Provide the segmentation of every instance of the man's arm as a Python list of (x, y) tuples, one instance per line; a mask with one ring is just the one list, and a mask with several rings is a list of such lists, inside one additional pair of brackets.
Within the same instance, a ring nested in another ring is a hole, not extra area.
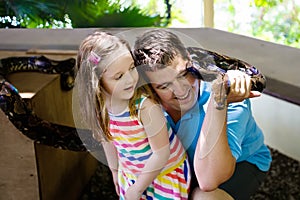
[[(211, 98), (208, 105), (207, 112), (202, 127), (200, 136), (197, 145), (194, 160), (194, 168), (200, 188), (205, 191), (211, 191), (217, 188), (222, 183), (229, 179), (232, 175), (234, 171), (236, 162), (235, 158), (233, 157), (228, 143), (227, 132), (227, 106), (223, 110), (219, 110), (215, 107), (213, 98)], [(227, 98), (228, 103), (241, 101), (249, 97), (259, 96), (259, 94), (253, 94), (250, 90), (251, 86), (250, 77), (241, 72), (236, 70), (232, 71), (228, 71), (228, 77), (231, 83), (230, 92)]]
[(215, 189), (222, 183), (229, 179), (233, 173), (235, 168), (235, 159), (232, 155), (228, 143), (226, 130), (227, 108), (222, 110), (218, 110), (214, 105), (213, 99), (211, 99), (208, 106), (206, 115), (197, 144), (194, 160), (194, 167), (196, 176), (201, 190), (206, 191), (210, 191)]

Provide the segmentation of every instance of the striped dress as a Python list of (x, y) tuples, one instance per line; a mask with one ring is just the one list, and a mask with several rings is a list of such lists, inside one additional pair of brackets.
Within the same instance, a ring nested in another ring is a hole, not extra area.
[[(142, 170), (148, 159), (152, 153), (144, 128), (139, 118), (130, 116), (128, 109), (121, 114), (117, 115), (110, 114), (110, 131), (113, 137), (113, 142), (118, 152), (119, 163), (118, 178), (120, 189), (120, 199), (124, 199), (124, 195), (129, 186), (133, 184)], [(147, 189), (143, 192), (141, 199), (176, 200), (188, 199), (188, 195), (191, 177), (190, 172), (190, 168), (185, 151), (180, 141), (173, 132), (169, 125), (167, 125), (169, 135), (170, 149), (170, 156), (166, 165), (161, 172)], [(142, 97), (140, 106), (146, 98)]]

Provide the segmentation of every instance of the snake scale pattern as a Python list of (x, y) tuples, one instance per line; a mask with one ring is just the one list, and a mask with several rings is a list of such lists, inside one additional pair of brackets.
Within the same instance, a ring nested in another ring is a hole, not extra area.
[(226, 105), (226, 101), (227, 95), (229, 91), (230, 86), (230, 82), (227, 81), (226, 86), (223, 78), (228, 79), (223, 75), (229, 70), (238, 70), (250, 76), (251, 80), (251, 90), (256, 91), (262, 92), (266, 86), (266, 77), (255, 67), (241, 60), (237, 59), (224, 55), (219, 54), (215, 52), (200, 48), (194, 47), (190, 47), (186, 50), (188, 50), (192, 60), (192, 66), (186, 69), (193, 74), (197, 78), (209, 82), (216, 81), (217, 84), (214, 84), (212, 90), (214, 94), (214, 99), (215, 107), (220, 110), (224, 109)]
[(196, 67), (196, 70), (190, 69), (192, 73), (194, 73), (198, 78), (208, 82), (212, 81), (217, 78), (217, 75), (226, 73), (226, 71), (231, 70), (239, 70), (245, 73), (251, 77), (251, 89), (253, 90), (262, 92), (266, 86), (266, 78), (257, 68), (250, 64), (241, 60), (237, 59), (224, 55), (219, 54), (215, 52), (200, 48), (194, 47), (189, 47), (187, 49)]

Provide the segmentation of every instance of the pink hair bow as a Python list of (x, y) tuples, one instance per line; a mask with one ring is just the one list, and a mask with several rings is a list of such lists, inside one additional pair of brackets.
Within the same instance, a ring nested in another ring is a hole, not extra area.
[(91, 51), (90, 55), (89, 56), (88, 60), (94, 64), (94, 65), (98, 65), (101, 59), (101, 57), (97, 55), (94, 51)]

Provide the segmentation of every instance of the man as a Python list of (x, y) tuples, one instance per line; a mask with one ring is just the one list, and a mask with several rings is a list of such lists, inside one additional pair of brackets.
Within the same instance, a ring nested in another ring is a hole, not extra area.
[[(244, 73), (237, 70), (231, 70), (226, 73), (230, 83), (230, 90), (227, 97), (227, 103), (224, 109), (217, 109), (215, 105), (215, 99), (218, 92), (213, 92), (208, 83), (197, 79), (186, 70), (194, 63), (189, 53), (177, 36), (173, 33), (164, 29), (156, 29), (145, 32), (136, 40), (133, 53), (138, 67), (146, 80), (151, 85), (166, 113), (166, 117), (186, 149), (191, 163), (194, 176), (191, 195), (192, 199), (248, 199), (256, 191), (270, 167), (271, 159), (270, 151), (264, 143), (263, 133), (256, 123), (252, 115), (249, 98), (261, 96), (259, 92), (250, 91), (251, 84), (250, 77)], [(214, 82), (212, 88), (226, 87), (221, 80), (221, 84)]]

